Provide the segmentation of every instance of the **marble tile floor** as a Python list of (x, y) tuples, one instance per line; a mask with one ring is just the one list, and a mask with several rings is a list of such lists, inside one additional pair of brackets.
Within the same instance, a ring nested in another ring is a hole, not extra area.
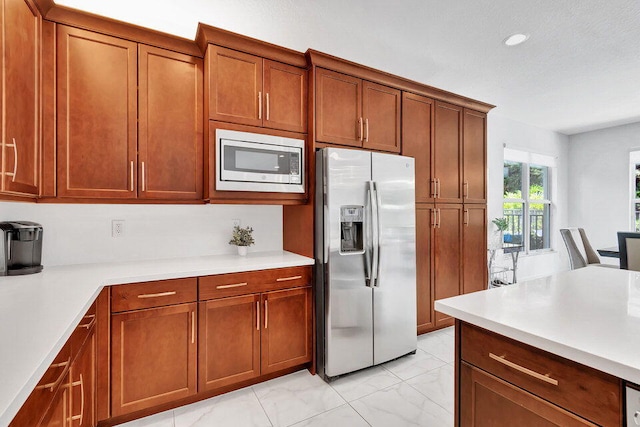
[(401, 427), (406, 426), (453, 427), (454, 389), (454, 333), (452, 327), (418, 336), (418, 349), (415, 355), (411, 355), (340, 378), (327, 385), (319, 376), (312, 376), (305, 370), (173, 410), (120, 425), (124, 427), (245, 427), (312, 426), (343, 427), (378, 426)]

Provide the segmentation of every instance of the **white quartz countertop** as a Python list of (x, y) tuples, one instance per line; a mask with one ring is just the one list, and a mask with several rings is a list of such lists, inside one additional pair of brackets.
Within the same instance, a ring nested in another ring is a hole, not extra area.
[(225, 255), (129, 262), (47, 267), (39, 274), (0, 278), (0, 426), (6, 426), (13, 418), (104, 286), (118, 284), (219, 274), (308, 265), (314, 265), (314, 259), (283, 251), (249, 253), (245, 258), (234, 255)]
[(640, 385), (640, 272), (592, 266), (518, 284), (436, 301), (435, 309), (461, 320), (591, 367)]

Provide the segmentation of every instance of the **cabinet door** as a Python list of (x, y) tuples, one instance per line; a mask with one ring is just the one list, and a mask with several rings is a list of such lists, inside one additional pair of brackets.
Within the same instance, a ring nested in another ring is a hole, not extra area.
[(202, 69), (202, 59), (140, 44), (139, 51), (139, 173), (138, 192), (140, 198), (151, 199), (202, 199), (203, 166)]
[(261, 374), (266, 374), (311, 361), (312, 355), (312, 323), (311, 300), (311, 287), (306, 287), (280, 291), (269, 292), (262, 295), (264, 311), (263, 316), (263, 328), (261, 334)]
[(66, 375), (59, 388), (57, 393), (39, 426), (44, 427), (70, 427), (69, 400), (69, 374)]
[(57, 161), (58, 197), (119, 198), (136, 198), (137, 104), (137, 44), (128, 41), (74, 28), (59, 25), (57, 32), (57, 133), (58, 142)]
[(200, 333), (199, 362), (199, 391), (210, 390), (256, 377), (260, 375), (260, 331), (261, 327), (260, 304), (260, 294), (249, 295), (212, 300), (199, 303), (199, 329)]
[(463, 194), (465, 203), (486, 203), (486, 187), (487, 183), (486, 168), (486, 114), (467, 109), (464, 109), (463, 154)]
[(38, 195), (39, 145), (39, 47), (40, 18), (36, 10), (23, 0), (3, 1), (3, 22), (2, 31), (4, 59), (3, 69), (4, 75), (4, 119), (2, 124), (4, 148), (4, 171), (2, 190), (6, 192)]
[(463, 215), (463, 260), (462, 264), (463, 268), (463, 293), (468, 293), (486, 289), (488, 284), (487, 261), (487, 232), (486, 209), (486, 205), (465, 205)]
[(209, 119), (214, 120), (256, 126), (262, 126), (263, 113), (262, 108), (263, 85), (262, 74), (263, 58), (212, 45), (207, 48), (208, 74)]
[(416, 202), (433, 202), (432, 177), (432, 160), (433, 112), (434, 101), (428, 98), (410, 93), (404, 92), (402, 104), (402, 155), (415, 158), (415, 182)]
[(364, 128), (362, 116), (362, 80), (354, 77), (319, 68), (316, 72), (316, 140), (327, 143), (361, 147)]
[(307, 71), (296, 67), (264, 59), (264, 66), (264, 118), (263, 123), (265, 127), (303, 133), (307, 133)]
[[(462, 205), (436, 205), (436, 226), (434, 230), (434, 280), (435, 300), (460, 295), (462, 252)], [(436, 327), (449, 326), (453, 324), (453, 318), (440, 312), (435, 312)]]
[(433, 305), (434, 297), (432, 275), (432, 242), (434, 213), (434, 209), (433, 205), (424, 205), (418, 204), (416, 207), (416, 269), (417, 317), (417, 328), (418, 334), (424, 333), (435, 328)]
[(111, 415), (116, 416), (170, 402), (196, 394), (196, 303), (190, 303), (158, 308), (121, 313), (112, 315), (112, 357), (111, 361), (112, 411)]
[(363, 139), (363, 147), (368, 149), (385, 151), (399, 153), (401, 149), (400, 140), (401, 114), (401, 91), (396, 89), (366, 81), (364, 80), (362, 90), (364, 128)]
[(69, 415), (70, 427), (91, 427), (96, 425), (95, 408), (96, 398), (95, 400), (96, 391), (95, 387), (96, 371), (96, 340), (95, 331), (91, 331), (89, 336), (85, 342), (83, 347), (70, 369), (70, 404)]
[(460, 379), (460, 425), (472, 427), (487, 426), (501, 427), (522, 426), (550, 427), (557, 426), (595, 426), (595, 425), (553, 404), (483, 371), (461, 362)]
[(436, 180), (437, 202), (450, 203), (462, 202), (462, 170), (461, 166), (462, 160), (462, 108), (454, 105), (436, 101), (435, 108), (434, 131), (433, 160), (433, 175)]

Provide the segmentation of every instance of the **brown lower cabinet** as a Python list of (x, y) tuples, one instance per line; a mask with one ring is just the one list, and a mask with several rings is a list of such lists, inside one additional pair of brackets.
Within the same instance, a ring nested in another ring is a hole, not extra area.
[(211, 390), (303, 364), (311, 361), (312, 357), (311, 323), (312, 319), (311, 304), (311, 287), (297, 288), (202, 301), (199, 303), (200, 317), (199, 383), (200, 391)]
[(597, 426), (553, 404), (483, 371), (462, 362), (460, 372), (460, 426), (470, 427), (477, 426), (507, 427), (516, 426), (534, 426), (539, 427), (550, 426)]
[(112, 417), (144, 409), (190, 396), (196, 394), (196, 316), (197, 304), (194, 302), (120, 313), (112, 315), (112, 367)]
[(533, 426), (623, 426), (623, 381), (611, 375), (467, 323), (456, 321), (456, 334), (458, 342), (458, 366), (459, 426)]
[(53, 362), (16, 416), (11, 422), (10, 427), (32, 427), (36, 426), (51, 427), (90, 427), (96, 425), (95, 409), (96, 405), (96, 362), (95, 303), (83, 318), (70, 338)]

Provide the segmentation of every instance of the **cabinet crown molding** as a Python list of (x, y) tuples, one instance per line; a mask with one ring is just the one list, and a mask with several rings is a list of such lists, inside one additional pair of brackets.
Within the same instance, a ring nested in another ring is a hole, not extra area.
[(451, 103), (474, 110), (481, 112), (486, 113), (496, 106), (494, 105), (452, 93), (382, 71), (359, 64), (321, 52), (309, 48), (305, 54), (310, 65), (331, 70), (365, 79), (377, 83), (393, 87), (420, 95)]
[(199, 22), (195, 42), (203, 54), (206, 52), (208, 44), (212, 44), (254, 55), (284, 63), (302, 68), (307, 68), (307, 62), (304, 53), (296, 51), (236, 33), (204, 24)]

